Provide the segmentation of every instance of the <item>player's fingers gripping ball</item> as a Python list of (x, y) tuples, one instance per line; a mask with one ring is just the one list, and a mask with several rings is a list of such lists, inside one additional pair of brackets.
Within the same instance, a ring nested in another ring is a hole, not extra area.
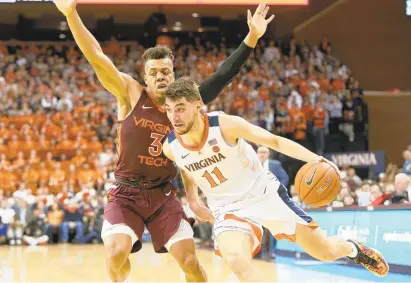
[(295, 179), (295, 185), (297, 193), (299, 196), (300, 200), (313, 207), (319, 207), (327, 205), (332, 202), (339, 193), (341, 182), (339, 172), (330, 164), (321, 160), (320, 162), (311, 162), (306, 164), (299, 170)]

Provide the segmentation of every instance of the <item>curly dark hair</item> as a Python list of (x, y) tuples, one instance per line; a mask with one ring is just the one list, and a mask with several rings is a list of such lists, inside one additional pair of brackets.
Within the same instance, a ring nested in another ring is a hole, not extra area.
[(165, 59), (168, 58), (172, 60), (173, 61), (174, 60), (174, 56), (172, 52), (169, 48), (162, 46), (156, 46), (158, 47), (153, 47), (146, 50), (142, 56), (142, 57), (144, 64), (148, 61), (151, 60)]

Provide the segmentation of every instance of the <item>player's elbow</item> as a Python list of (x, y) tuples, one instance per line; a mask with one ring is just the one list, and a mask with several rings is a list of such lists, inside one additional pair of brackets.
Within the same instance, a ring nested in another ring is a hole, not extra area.
[(87, 57), (86, 57), (89, 62), (96, 71), (103, 69), (104, 69), (105, 57), (104, 53), (98, 50), (94, 52), (90, 52)]

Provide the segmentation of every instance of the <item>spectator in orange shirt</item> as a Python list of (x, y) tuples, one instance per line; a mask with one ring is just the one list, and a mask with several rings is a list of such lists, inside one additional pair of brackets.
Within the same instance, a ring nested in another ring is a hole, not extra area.
[(55, 168), (55, 164), (56, 162), (53, 157), (53, 153), (51, 152), (47, 152), (46, 157), (46, 161), (45, 161), (47, 169), (52, 170)]
[(48, 235), (49, 239), (50, 242), (54, 242), (53, 240), (55, 235), (58, 235), (58, 242), (61, 242), (60, 233), (61, 226), (63, 222), (64, 215), (64, 211), (60, 208), (59, 204), (56, 201), (50, 208), (47, 215), (48, 224), (46, 227), (46, 234)]
[(0, 138), (0, 153), (4, 153), (7, 152), (7, 147), (4, 142), (4, 139), (2, 138)]
[(64, 181), (65, 181), (66, 175), (66, 174), (61, 168), (61, 164), (60, 162), (56, 162), (55, 165), (54, 170), (51, 172), (49, 182), (50, 189), (53, 194), (58, 192), (60, 191)]
[(79, 132), (77, 135), (77, 136), (74, 142), (74, 148), (79, 149), (86, 149), (87, 147), (87, 142), (82, 136), (82, 132)]
[(25, 142), (23, 144), (22, 148), (26, 154), (32, 150), (36, 148), (37, 148), (37, 143), (33, 141), (32, 137), (30, 135), (26, 135), (25, 138)]
[(24, 153), (20, 151), (19, 151), (17, 155), (17, 159), (13, 161), (13, 169), (15, 170), (19, 170), (23, 169), (23, 168), (26, 164), (26, 162), (24, 158)]
[(298, 114), (295, 118), (295, 125), (294, 140), (298, 143), (304, 146), (306, 146), (306, 137), (307, 125), (303, 114), (301, 112), (299, 116)]
[(321, 75), (321, 79), (318, 80), (318, 84), (319, 84), (322, 91), (327, 92), (330, 90), (330, 83), (327, 77), (326, 73), (324, 73)]
[(40, 165), (39, 171), (40, 184), (47, 184), (49, 180), (50, 175), (50, 171), (47, 167), (45, 162), (41, 162)]
[(336, 79), (332, 82), (332, 89), (340, 93), (342, 93), (345, 89), (345, 82), (342, 77), (341, 75), (338, 75)]
[(292, 99), (291, 103), (288, 108), (288, 113), (291, 119), (294, 120), (295, 120), (296, 116), (298, 116), (300, 113), (300, 106), (299, 108), (295, 99)]
[(96, 135), (96, 133), (93, 128), (92, 128), (90, 124), (86, 124), (85, 127), (84, 131), (82, 136), (87, 140), (91, 140), (92, 137)]
[(10, 166), (10, 162), (7, 158), (7, 157), (3, 152), (0, 156), (0, 171), (9, 171), (11, 170)]
[(73, 141), (70, 140), (68, 134), (64, 132), (61, 138), (60, 143), (57, 145), (57, 149), (60, 150), (69, 150), (74, 148), (74, 144)]
[(87, 161), (87, 160), (80, 149), (78, 149), (77, 151), (76, 149), (76, 154), (72, 159), (72, 164), (73, 164), (78, 168), (84, 163)]
[(28, 160), (28, 163), (32, 168), (37, 169), (39, 168), (40, 160), (40, 159), (37, 155), (36, 149), (35, 151), (34, 149), (30, 151), (30, 156)]
[(14, 159), (17, 157), (17, 153), (20, 149), (21, 151), (22, 145), (18, 138), (16, 134), (13, 134), (12, 138), (11, 136), (11, 141), (7, 144), (8, 150), (8, 158), (10, 159)]
[(6, 192), (8, 192), (10, 193), (16, 190), (18, 182), (18, 180), (17, 176), (14, 172), (10, 171), (5, 171), (7, 172), (2, 172), (1, 175), (0, 181), (4, 182), (1, 184), (0, 182), (0, 187)]
[(103, 147), (101, 143), (99, 141), (97, 136), (93, 136), (91, 139), (91, 142), (88, 143), (88, 150), (93, 151), (91, 152), (99, 153), (103, 151)]
[(327, 120), (327, 114), (325, 109), (322, 104), (323, 103), (318, 102), (315, 109), (314, 114), (313, 120), (314, 124), (314, 128), (313, 130), (315, 141), (315, 145), (317, 154), (321, 155), (324, 153), (325, 147), (326, 126)]
[(284, 133), (286, 138), (293, 140), (294, 137), (295, 125), (293, 118), (291, 116), (287, 116), (284, 120), (282, 125), (282, 129)]
[(0, 122), (0, 137), (4, 139), (8, 139), (10, 134), (9, 128), (8, 130), (4, 122)]
[(40, 150), (49, 149), (50, 147), (50, 143), (46, 138), (44, 135), (40, 135), (38, 143), (38, 149)]
[(22, 175), (22, 177), (26, 183), (28, 188), (32, 190), (34, 192), (38, 191), (37, 190), (40, 177), (39, 172), (31, 167), (30, 165), (26, 165), (25, 167), (24, 165), (24, 171)]

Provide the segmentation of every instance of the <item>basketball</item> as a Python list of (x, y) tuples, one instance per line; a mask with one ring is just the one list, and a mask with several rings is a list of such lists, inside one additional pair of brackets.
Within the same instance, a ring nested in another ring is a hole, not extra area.
[(325, 162), (312, 162), (304, 165), (298, 172), (295, 179), (296, 192), (300, 198), (300, 200), (313, 207), (319, 207), (327, 205), (332, 202), (339, 193), (340, 189), (340, 176), (334, 167)]

